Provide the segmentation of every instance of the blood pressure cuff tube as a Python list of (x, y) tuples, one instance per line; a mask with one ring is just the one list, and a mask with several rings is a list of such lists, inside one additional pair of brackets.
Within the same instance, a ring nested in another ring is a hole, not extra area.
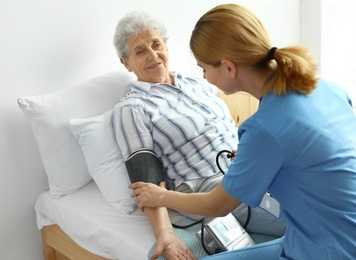
[(141, 149), (132, 153), (125, 162), (126, 167), (128, 172), (131, 183), (140, 181), (153, 183), (158, 185), (160, 182), (164, 181), (164, 174), (163, 167), (162, 163), (152, 150), (145, 149)]

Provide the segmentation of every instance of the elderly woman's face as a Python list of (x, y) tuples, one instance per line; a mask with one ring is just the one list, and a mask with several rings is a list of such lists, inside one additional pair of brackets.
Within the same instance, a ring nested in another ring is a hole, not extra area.
[(144, 31), (133, 37), (129, 39), (128, 43), (129, 51), (129, 55), (127, 61), (121, 60), (121, 61), (130, 72), (134, 72), (140, 82), (141, 81), (156, 83), (171, 83), (168, 67), (168, 52), (166, 44), (163, 41), (158, 33), (153, 29), (148, 30)]

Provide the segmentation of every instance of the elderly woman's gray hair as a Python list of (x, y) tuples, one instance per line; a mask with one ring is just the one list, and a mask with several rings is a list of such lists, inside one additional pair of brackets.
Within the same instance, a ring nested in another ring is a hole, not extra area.
[(167, 30), (164, 25), (159, 19), (152, 15), (146, 12), (142, 11), (133, 11), (133, 12), (126, 14), (118, 23), (116, 27), (113, 43), (116, 49), (117, 54), (121, 59), (127, 60), (129, 53), (127, 43), (129, 39), (133, 36), (135, 36), (139, 33), (144, 31), (148, 29), (155, 29), (165, 43), (167, 43), (168, 37)]

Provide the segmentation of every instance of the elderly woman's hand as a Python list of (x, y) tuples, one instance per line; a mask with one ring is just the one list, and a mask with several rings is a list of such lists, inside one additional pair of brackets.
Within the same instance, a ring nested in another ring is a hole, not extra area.
[(164, 230), (157, 235), (157, 242), (156, 247), (151, 257), (151, 259), (158, 259), (160, 255), (162, 255), (166, 257), (166, 259), (171, 260), (194, 260), (196, 259), (192, 252), (190, 250), (175, 234), (173, 228), (170, 230)]
[(156, 185), (151, 183), (140, 182), (136, 182), (129, 185), (128, 187), (133, 190), (131, 197), (136, 197), (136, 201), (138, 205), (139, 208), (143, 211), (144, 211), (144, 207), (159, 207), (164, 206), (161, 201), (164, 193), (168, 191), (165, 187), (165, 182), (161, 182), (159, 186)]

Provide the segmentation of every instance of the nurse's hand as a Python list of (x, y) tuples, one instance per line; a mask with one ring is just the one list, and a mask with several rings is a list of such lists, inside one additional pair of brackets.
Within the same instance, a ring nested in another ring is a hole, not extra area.
[(232, 155), (230, 158), (231, 162), (235, 157), (236, 150), (234, 149), (231, 151)]
[(151, 183), (141, 182), (137, 182), (129, 185), (128, 187), (133, 190), (131, 197), (136, 197), (136, 201), (140, 210), (144, 211), (144, 207), (159, 207), (163, 206), (161, 203), (162, 198), (164, 194), (167, 190), (165, 187), (165, 182), (161, 182), (159, 186), (156, 185)]

